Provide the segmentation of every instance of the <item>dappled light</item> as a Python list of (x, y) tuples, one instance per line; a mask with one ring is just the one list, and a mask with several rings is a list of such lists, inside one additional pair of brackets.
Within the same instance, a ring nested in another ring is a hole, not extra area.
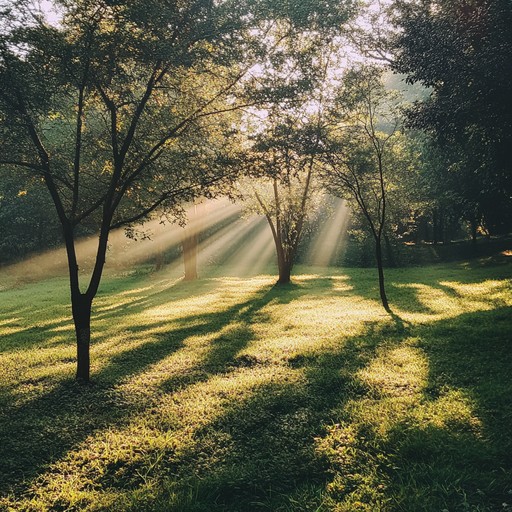
[[(341, 495), (349, 508), (362, 500), (378, 503), (392, 496), (415, 508), (427, 489), (418, 471), (428, 472), (436, 494), (457, 471), (463, 485), (470, 485), (473, 470), (488, 475), (478, 464), (479, 453), (497, 449), (491, 435), (508, 413), (489, 417), (487, 386), (492, 384), (488, 364), (507, 347), (504, 338), (495, 338), (493, 348), (480, 347), (480, 367), (475, 374), (444, 373), (455, 352), (444, 344), (460, 342), (450, 334), (452, 324), (467, 330), (477, 320), (490, 334), (486, 314), (500, 330), (511, 326), (503, 308), (512, 306), (509, 280), (490, 278), (485, 268), (477, 273), (440, 267), (416, 282), (403, 283), (400, 271), (388, 272), (400, 324), (381, 310), (371, 270), (301, 272), (300, 266), (292, 285), (276, 288), (270, 274), (251, 278), (211, 277), (188, 284), (159, 272), (151, 276), (107, 280), (93, 317), (94, 337), (92, 374), (94, 385), (75, 398), (66, 391), (73, 371), (71, 346), (63, 342), (72, 334), (63, 317), (55, 315), (55, 322), (37, 321), (38, 328), (47, 334), (37, 344), (1, 354), (4, 382), (0, 398), (15, 429), (27, 428), (36, 413), (43, 428), (40, 435), (51, 444), (36, 451), (29, 437), (18, 447), (19, 459), (10, 461), (3, 479), (11, 485), (31, 455), (24, 487), (41, 505), (64, 501), (70, 506), (94, 502), (106, 509), (127, 508), (146, 499), (165, 504), (168, 510), (185, 510), (194, 503), (210, 503), (215, 495), (220, 507), (237, 509), (234, 499), (245, 503), (248, 481), (259, 481), (263, 489), (250, 492), (273, 508), (295, 489), (283, 482), (278, 499), (264, 493), (263, 488), (286, 475), (300, 482), (313, 467), (321, 479), (300, 499), (327, 506)], [(10, 315), (0, 317), (4, 330), (15, 323), (19, 331), (3, 332), (23, 346), (26, 330), (34, 327), (29, 318)], [(30, 285), (18, 289), (11, 306), (15, 312), (34, 291)], [(237, 464), (229, 473), (235, 487), (227, 494), (221, 494), (215, 482), (226, 477), (230, 464)], [(503, 386), (512, 385), (503, 356), (495, 369)], [(56, 445), (50, 433), (65, 422), (72, 430)], [(461, 339), (471, 352), (477, 335)], [(458, 454), (466, 468), (455, 465), (448, 453)], [(397, 489), (415, 489), (412, 497), (399, 496)], [(373, 457), (375, 445), (383, 450), (381, 458)], [(57, 399), (60, 409), (46, 409)], [(94, 421), (81, 423), (92, 411)], [(2, 448), (4, 454), (11, 450), (9, 443)], [(259, 463), (268, 468), (259, 474)], [(434, 466), (445, 472), (436, 476)]]
[[(403, 294), (405, 299), (411, 291), (416, 305), (414, 312), (400, 309), (399, 301), (396, 311), (405, 321), (430, 322), (436, 319), (445, 319), (457, 316), (466, 312), (478, 310), (482, 311), (491, 310), (499, 306), (512, 306), (512, 299), (503, 291), (509, 286), (505, 283), (494, 280), (487, 280), (480, 283), (450, 282), (440, 281), (437, 286), (420, 283), (403, 284), (393, 285), (398, 290), (397, 299)], [(464, 300), (452, 300), (458, 298)]]

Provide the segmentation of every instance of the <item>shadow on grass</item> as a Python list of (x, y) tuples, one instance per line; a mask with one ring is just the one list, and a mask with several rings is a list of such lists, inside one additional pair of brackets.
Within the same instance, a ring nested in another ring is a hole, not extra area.
[[(512, 488), (512, 432), (510, 428), (512, 417), (512, 313), (508, 306), (491, 310), (464, 314), (455, 318), (435, 323), (432, 328), (420, 329), (421, 347), (429, 362), (428, 384), (423, 393), (424, 404), (443, 409), (446, 416), (440, 426), (427, 417), (423, 421), (406, 419), (397, 423), (390, 433), (386, 448), (395, 454), (395, 464), (401, 469), (390, 473), (391, 491), (400, 505), (397, 510), (459, 510), (496, 511), (506, 509), (511, 500)], [(422, 508), (425, 502), (430, 503), (430, 508)], [(472, 417), (468, 422), (467, 413)]]
[[(151, 458), (164, 461), (159, 467), (153, 468), (154, 475), (172, 473), (174, 477), (154, 484), (160, 491), (152, 500), (149, 510), (213, 512), (217, 511), (320, 510), (322, 494), (332, 475), (327, 458), (317, 452), (315, 440), (326, 434), (326, 426), (334, 421), (337, 411), (343, 408), (348, 401), (364, 395), (365, 390), (356, 377), (357, 372), (370, 362), (375, 355), (383, 332), (387, 332), (388, 342), (400, 344), (402, 335), (391, 320), (385, 326), (369, 324), (363, 335), (340, 341), (340, 349), (334, 352), (295, 356), (287, 360), (289, 370), (296, 378), (290, 382), (269, 382), (259, 387), (247, 398), (229, 405), (217, 419), (196, 431), (194, 448), (177, 459), (172, 450)], [(231, 371), (244, 371), (249, 379), (258, 366), (249, 365), (242, 368), (238, 366)], [(131, 486), (140, 487), (142, 483), (134, 467)]]
[[(164, 329), (155, 340), (146, 342), (136, 348), (127, 350), (111, 358), (109, 364), (100, 371), (93, 374), (93, 383), (85, 388), (72, 381), (60, 381), (49, 392), (16, 405), (15, 389), (4, 389), (0, 399), (6, 406), (0, 419), (0, 459), (2, 463), (0, 470), (0, 490), (25, 483), (42, 471), (52, 462), (60, 458), (69, 450), (93, 433), (114, 424), (118, 426), (129, 420), (131, 415), (151, 406), (154, 402), (143, 404), (120, 401), (114, 389), (116, 384), (130, 376), (144, 372), (147, 368), (175, 352), (183, 346), (183, 341), (190, 336), (206, 335), (220, 330), (234, 323), (242, 323), (228, 336), (220, 336), (211, 343), (204, 361), (198, 362), (194, 380), (182, 375), (174, 381), (170, 379), (162, 385), (163, 392), (171, 392), (175, 387), (179, 387), (227, 370), (239, 364), (235, 359), (236, 354), (248, 344), (253, 336), (250, 325), (268, 303), (275, 301), (282, 303), (293, 300), (293, 295), (266, 286), (256, 292), (245, 300), (219, 312), (187, 316), (168, 322), (152, 322), (132, 328), (132, 332), (143, 337), (145, 332), (160, 327)], [(187, 297), (209, 290), (214, 284), (207, 281), (195, 283)], [(155, 307), (163, 301), (169, 302), (169, 293), (161, 292), (151, 295), (151, 306)], [(134, 307), (144, 309), (146, 303), (134, 302)], [(119, 313), (112, 311), (112, 316), (118, 319)]]
[[(235, 357), (253, 338), (251, 323), (255, 321), (264, 322), (268, 320), (260, 311), (271, 302), (285, 303), (293, 300), (292, 294), (284, 294), (274, 288), (265, 287), (244, 301), (218, 312), (198, 314), (174, 319), (169, 322), (145, 324), (130, 328), (132, 332), (144, 337), (145, 332), (161, 327), (169, 327), (159, 335), (157, 340), (148, 342), (135, 349), (129, 349), (110, 359), (110, 363), (93, 377), (96, 381), (113, 383), (131, 375), (139, 373), (149, 366), (161, 360), (172, 352), (183, 346), (183, 340), (191, 336), (200, 336), (209, 335), (233, 324), (241, 324), (227, 333), (219, 335), (210, 344), (205, 360), (198, 364), (202, 378), (208, 378), (210, 374), (221, 371), (229, 364), (234, 362)], [(173, 379), (168, 379), (163, 386), (168, 391), (173, 390)], [(188, 384), (196, 381), (189, 376), (183, 376)], [(182, 379), (179, 375), (176, 379), (176, 385), (182, 384)], [(210, 287), (211, 283), (207, 281), (206, 286)]]
[[(467, 314), (415, 328), (404, 324), (398, 316), (366, 325), (363, 335), (340, 339), (340, 350), (295, 356), (287, 361), (293, 382), (269, 382), (253, 391), (248, 397), (227, 405), (217, 418), (194, 433), (194, 446), (178, 456), (170, 446), (167, 453), (146, 453), (147, 460), (158, 460), (146, 474), (137, 466), (124, 468), (122, 481), (108, 467), (100, 483), (103, 489), (135, 489), (130, 510), (197, 511), (317, 510), (326, 499), (344, 502), (366, 485), (378, 494), (368, 494), (368, 507), (386, 503), (381, 510), (464, 510), (464, 502), (475, 510), (496, 510), (507, 497), (511, 463), (506, 454), (512, 452), (512, 437), (510, 433), (512, 380), (510, 332), (512, 328), (510, 310), (502, 307), (492, 311)], [(217, 376), (255, 372), (266, 362), (244, 358), (238, 355), (254, 338), (253, 323), (270, 321), (263, 310), (270, 303), (285, 304), (319, 289), (321, 294), (373, 296), (365, 287), (333, 293), (331, 279), (316, 278), (299, 285), (267, 287), (221, 311), (184, 317), (169, 324), (152, 322), (133, 329), (140, 335), (157, 327), (167, 328), (157, 339), (116, 356), (95, 377), (97, 384), (84, 389), (71, 382), (61, 382), (53, 391), (13, 411), (3, 422), (0, 450), (3, 488), (28, 482), (90, 435), (114, 425), (118, 427), (156, 404), (120, 404), (113, 389), (122, 379), (139, 373), (181, 348), (186, 338), (221, 331), (190, 375), (179, 375), (165, 380), (159, 388), (162, 395)], [(398, 418), (385, 437), (380, 436), (370, 418), (354, 427), (355, 440), (333, 446), (333, 453), (318, 452), (318, 440), (328, 439), (331, 426), (352, 421), (349, 404), (377, 400), (357, 376), (359, 371), (369, 366), (385, 343), (385, 351), (403, 346), (411, 336), (419, 339), (418, 346), (428, 361), (429, 375), (419, 403), (436, 403), (452, 389), (468, 397), (482, 426), (476, 430), (456, 421), (441, 426), (425, 425), (406, 415)], [(169, 300), (165, 294), (154, 294), (150, 305)], [(145, 491), (144, 485), (149, 473), (153, 484)], [(134, 308), (145, 309), (147, 302), (134, 302)], [(328, 486), (336, 478), (342, 482), (333, 489)], [(199, 296), (203, 284), (194, 285)]]
[[(422, 339), (420, 350), (430, 363), (427, 382), (417, 398), (418, 411), (405, 409), (385, 434), (380, 433), (378, 416), (356, 421), (350, 415), (355, 403), (367, 403), (370, 410), (378, 401), (386, 398), (365, 387), (358, 377), (358, 371), (368, 366), (382, 347), (381, 330), (375, 325), (362, 336), (349, 339), (340, 351), (307, 357), (296, 357), (288, 362), (293, 371), (305, 376), (292, 384), (271, 382), (258, 389), (247, 399), (233, 404), (217, 419), (196, 432), (194, 449), (177, 459), (169, 451), (161, 460), (172, 460), (173, 477), (158, 481), (159, 490), (148, 510), (195, 511), (324, 510), (322, 505), (341, 510), (437, 511), (446, 510), (498, 511), (509, 500), (512, 487), (512, 435), (510, 431), (512, 380), (510, 330), (512, 321), (509, 310), (500, 308), (494, 311), (465, 314), (412, 332)], [(407, 345), (409, 338), (389, 323), (386, 344), (387, 352)], [(473, 328), (477, 324), (494, 325), (485, 341)], [(457, 406), (471, 406), (471, 419), (458, 415)], [(166, 462), (155, 469), (155, 478), (165, 473)], [(330, 445), (328, 450), (318, 451), (322, 439)], [(341, 434), (333, 441), (328, 439), (337, 428)], [(407, 398), (407, 394), (396, 397), (396, 404)], [(447, 330), (453, 331), (455, 336), (446, 336)]]

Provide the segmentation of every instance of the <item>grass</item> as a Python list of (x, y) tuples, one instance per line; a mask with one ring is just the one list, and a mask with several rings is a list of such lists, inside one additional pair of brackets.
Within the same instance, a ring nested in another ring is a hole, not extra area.
[(388, 292), (395, 315), (389, 317), (379, 305), (374, 270), (299, 268), (293, 285), (275, 288), (273, 275), (248, 278), (214, 276), (187, 284), (164, 272), (107, 277), (94, 306), (91, 386), (74, 384), (74, 347), (66, 280), (59, 278), (13, 287), (4, 279), (0, 315), (0, 510), (27, 511), (283, 511), (512, 511), (512, 264), (501, 262), (444, 265), (388, 271)]

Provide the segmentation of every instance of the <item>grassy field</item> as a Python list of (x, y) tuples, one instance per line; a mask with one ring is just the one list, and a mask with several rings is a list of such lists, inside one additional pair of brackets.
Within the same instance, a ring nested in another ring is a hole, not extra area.
[(268, 511), (500, 511), (512, 509), (512, 263), (502, 260), (387, 271), (393, 317), (379, 306), (374, 270), (298, 268), (293, 285), (275, 288), (273, 275), (245, 278), (214, 276), (188, 284), (165, 272), (106, 277), (93, 311), (92, 385), (83, 387), (74, 383), (74, 346), (66, 279), (60, 278), (14, 286), (4, 279), (0, 299), (0, 510), (31, 511)]

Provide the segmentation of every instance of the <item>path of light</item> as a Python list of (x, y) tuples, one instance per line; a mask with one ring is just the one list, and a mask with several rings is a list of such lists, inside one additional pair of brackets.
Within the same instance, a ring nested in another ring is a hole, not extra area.
[(224, 227), (208, 239), (203, 241), (199, 247), (198, 260), (198, 264), (200, 268), (205, 266), (223, 264), (229, 259), (235, 248), (240, 246), (247, 235), (259, 221), (259, 217), (252, 217), (248, 219), (240, 219)]
[(275, 257), (275, 247), (271, 232), (265, 217), (259, 217), (254, 227), (248, 235), (242, 246), (236, 251), (226, 263), (230, 273), (239, 276), (245, 276), (256, 275), (264, 271), (269, 264)]
[[(190, 221), (185, 229), (176, 225), (162, 224), (156, 219), (144, 225), (144, 231), (151, 233), (151, 239), (135, 240), (127, 238), (122, 229), (111, 233), (107, 258), (107, 267), (120, 266), (124, 267), (145, 261), (149, 261), (157, 255), (181, 244), (185, 233), (201, 234), (202, 239), (198, 247), (198, 268), (200, 273), (206, 271), (207, 267), (223, 265), (224, 270), (234, 275), (254, 275), (265, 271), (271, 262), (275, 260), (275, 247), (270, 230), (264, 217), (255, 216), (245, 219), (239, 217), (240, 207), (232, 204), (227, 200), (215, 200), (192, 206), (189, 212)], [(328, 219), (313, 241), (308, 253), (308, 263), (320, 266), (326, 266), (333, 263), (341, 240), (345, 233), (348, 217), (348, 209), (342, 200), (336, 200), (333, 213)], [(22, 262), (5, 268), (4, 272), (15, 277), (25, 276), (31, 278), (47, 277), (53, 275), (64, 275), (67, 268), (65, 251), (62, 247), (30, 258)], [(77, 242), (77, 252), (82, 273), (86, 275), (90, 272), (95, 259), (98, 240), (95, 236)], [(181, 256), (172, 263), (173, 268), (182, 265)], [(181, 249), (175, 252), (181, 255)]]
[(334, 210), (313, 240), (309, 248), (307, 256), (307, 260), (310, 264), (318, 266), (328, 266), (334, 264), (337, 250), (346, 233), (349, 216), (349, 210), (344, 200), (340, 199), (336, 199), (334, 205)]
[[(125, 257), (131, 262), (138, 262), (147, 260), (151, 257), (181, 243), (186, 233), (189, 236), (208, 230), (217, 224), (221, 223), (240, 212), (240, 207), (231, 203), (227, 200), (220, 200), (216, 201), (209, 201), (203, 204), (190, 207), (187, 213), (190, 219), (185, 228), (175, 225), (161, 224), (157, 219), (148, 224), (147, 230), (151, 232), (151, 238), (131, 243)], [(116, 261), (120, 260), (116, 256)]]
[[(115, 230), (110, 234), (106, 268), (113, 265), (123, 265), (145, 261), (170, 247), (181, 243), (184, 232), (183, 228), (177, 225), (161, 224), (158, 219), (147, 223), (143, 228), (145, 232), (153, 233), (151, 239), (136, 241), (126, 237), (123, 229)], [(67, 261), (65, 248), (61, 247), (34, 255), (23, 261), (4, 268), (1, 272), (11, 277), (35, 279), (55, 275), (64, 275), (67, 269)], [(207, 229), (232, 217), (240, 211), (240, 207), (232, 204), (227, 200), (209, 201), (200, 208), (201, 215), (197, 215), (190, 223), (188, 229), (195, 232)], [(97, 235), (76, 241), (76, 250), (81, 273), (87, 275), (91, 270), (94, 263), (98, 244)]]

